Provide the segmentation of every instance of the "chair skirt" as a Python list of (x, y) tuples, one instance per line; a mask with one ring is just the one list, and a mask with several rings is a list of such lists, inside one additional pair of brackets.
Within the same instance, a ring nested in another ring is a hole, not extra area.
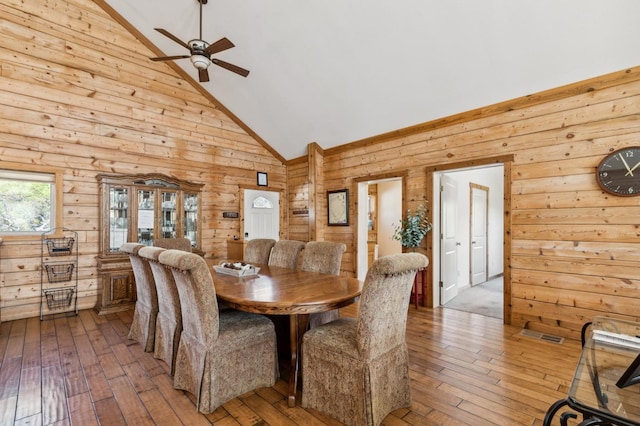
[(180, 338), (182, 331), (182, 325), (181, 318), (178, 324), (175, 319), (163, 312), (159, 312), (157, 317), (155, 334), (154, 357), (162, 360), (170, 366), (170, 374), (173, 375), (175, 370), (175, 359), (177, 354)]
[(392, 410), (411, 405), (408, 361), (408, 352), (405, 344), (399, 345), (371, 360), (364, 359), (356, 347), (355, 328), (355, 319), (343, 318), (330, 323), (310, 330), (304, 335), (303, 346), (302, 368), (303, 388), (301, 405), (306, 408), (313, 408), (334, 418), (348, 425), (361, 426), (378, 426)]
[(275, 384), (278, 374), (275, 333), (273, 323), (265, 316), (230, 310), (220, 313), (219, 332), (218, 337), (208, 348), (183, 329), (175, 362), (174, 388), (185, 390), (197, 396), (197, 409), (203, 413), (210, 413), (226, 402), (249, 391), (262, 387), (270, 387)]
[(134, 315), (128, 336), (129, 339), (139, 342), (143, 347), (145, 352), (153, 352), (154, 348), (156, 321), (158, 310), (150, 307), (138, 300), (135, 305)]

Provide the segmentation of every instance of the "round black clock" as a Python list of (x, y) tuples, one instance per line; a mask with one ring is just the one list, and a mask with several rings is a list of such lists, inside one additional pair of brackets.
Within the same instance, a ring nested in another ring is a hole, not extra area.
[(598, 183), (603, 190), (609, 193), (620, 196), (635, 196), (640, 195), (640, 147), (628, 147), (615, 151), (604, 158), (597, 167), (596, 178)]

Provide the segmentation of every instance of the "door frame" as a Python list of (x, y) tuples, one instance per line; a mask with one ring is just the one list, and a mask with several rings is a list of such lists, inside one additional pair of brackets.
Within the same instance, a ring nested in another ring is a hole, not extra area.
[[(511, 232), (511, 207), (512, 191), (511, 180), (514, 155), (510, 154), (505, 156), (490, 157), (448, 164), (442, 164), (425, 167), (425, 180), (426, 196), (428, 200), (434, 200), (434, 174), (450, 170), (467, 168), (502, 163), (503, 167), (503, 185), (504, 195), (503, 212), (504, 216), (503, 231), (503, 275), (504, 279), (503, 290), (503, 324), (512, 324), (511, 291), (511, 249), (512, 245)], [(423, 292), (425, 299), (425, 305), (432, 308), (436, 306), (434, 298), (434, 276), (437, 276), (435, 268), (431, 274), (426, 274), (427, 279), (423, 286)], [(429, 232), (426, 237), (427, 241), (427, 256), (430, 260), (431, 265), (437, 264), (433, 260), (434, 232)], [(429, 208), (429, 219), (434, 223), (433, 209)]]
[(355, 187), (355, 204), (357, 207), (356, 226), (355, 249), (355, 256), (353, 256), (353, 270), (356, 271), (356, 277), (366, 274), (367, 256), (367, 237), (368, 233), (367, 228), (366, 202), (359, 203), (359, 199), (364, 196), (366, 191), (362, 191), (362, 183), (367, 185), (387, 180), (401, 179), (402, 205), (402, 212), (406, 212), (406, 196), (407, 178), (408, 172), (405, 170), (396, 172), (358, 177), (353, 180)]

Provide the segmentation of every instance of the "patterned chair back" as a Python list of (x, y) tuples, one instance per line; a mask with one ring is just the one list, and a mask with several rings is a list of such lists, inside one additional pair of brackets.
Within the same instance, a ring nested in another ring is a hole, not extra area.
[(155, 281), (149, 263), (144, 259), (139, 256), (139, 250), (146, 246), (136, 243), (125, 243), (120, 247), (120, 251), (129, 255), (136, 283), (136, 294), (137, 298), (135, 307), (134, 316), (130, 329), (129, 338), (138, 341), (144, 348), (145, 352), (150, 352), (154, 350), (155, 331), (155, 327), (158, 310), (158, 301)]
[(416, 272), (428, 266), (428, 259), (420, 253), (405, 253), (381, 257), (373, 263), (366, 276), (360, 300), (359, 314), (356, 329), (356, 338), (359, 351), (365, 359), (372, 359), (405, 342), (407, 311), (411, 291)]
[(273, 239), (255, 239), (248, 241), (243, 258), (244, 261), (251, 264), (263, 264), (265, 265), (269, 263), (269, 258), (273, 247), (277, 242)]
[[(336, 275), (340, 275), (340, 270), (343, 254), (346, 249), (346, 244), (327, 241), (311, 241), (306, 244), (302, 257), (301, 270)], [(309, 327), (313, 328), (326, 323), (333, 321), (339, 318), (339, 309), (318, 313), (311, 313), (309, 321)]]
[(268, 265), (286, 268), (295, 269), (297, 266), (300, 253), (305, 248), (305, 243), (301, 241), (289, 240), (279, 240), (274, 244), (269, 260)]
[(161, 263), (171, 268), (178, 291), (182, 312), (183, 332), (189, 335), (205, 347), (209, 347), (218, 337), (219, 314), (217, 300), (213, 280), (205, 261), (202, 257), (196, 254), (177, 250), (166, 250), (158, 256)]
[(328, 274), (339, 275), (342, 257), (346, 249), (346, 244), (327, 241), (311, 241), (306, 244), (303, 255), (301, 269), (306, 271), (317, 272)]
[(156, 335), (154, 349), (154, 356), (165, 361), (171, 368), (171, 374), (173, 375), (175, 368), (174, 362), (182, 329), (182, 315), (180, 302), (177, 287), (171, 270), (159, 262), (159, 255), (166, 250), (158, 247), (144, 247), (139, 250), (140, 257), (148, 260), (156, 284), (158, 300), (158, 315), (156, 323)]

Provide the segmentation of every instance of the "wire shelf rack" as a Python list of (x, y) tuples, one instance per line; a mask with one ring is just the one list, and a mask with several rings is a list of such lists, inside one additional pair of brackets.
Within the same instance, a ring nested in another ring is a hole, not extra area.
[(75, 241), (75, 238), (71, 237), (63, 237), (61, 238), (48, 238), (45, 240), (49, 256), (68, 256), (72, 254)]
[(40, 270), (41, 280), (40, 315), (41, 320), (47, 315), (54, 315), (59, 313), (78, 314), (78, 248), (74, 248), (78, 241), (78, 232), (66, 228), (61, 227), (52, 229), (41, 234), (41, 266)]
[(58, 263), (56, 264), (45, 264), (45, 268), (47, 272), (48, 282), (51, 283), (56, 283), (70, 281), (72, 278), (75, 265), (74, 263)]
[(54, 310), (66, 308), (70, 307), (72, 302), (75, 291), (71, 288), (61, 288), (59, 289), (54, 289), (44, 290), (47, 305), (50, 310)]

